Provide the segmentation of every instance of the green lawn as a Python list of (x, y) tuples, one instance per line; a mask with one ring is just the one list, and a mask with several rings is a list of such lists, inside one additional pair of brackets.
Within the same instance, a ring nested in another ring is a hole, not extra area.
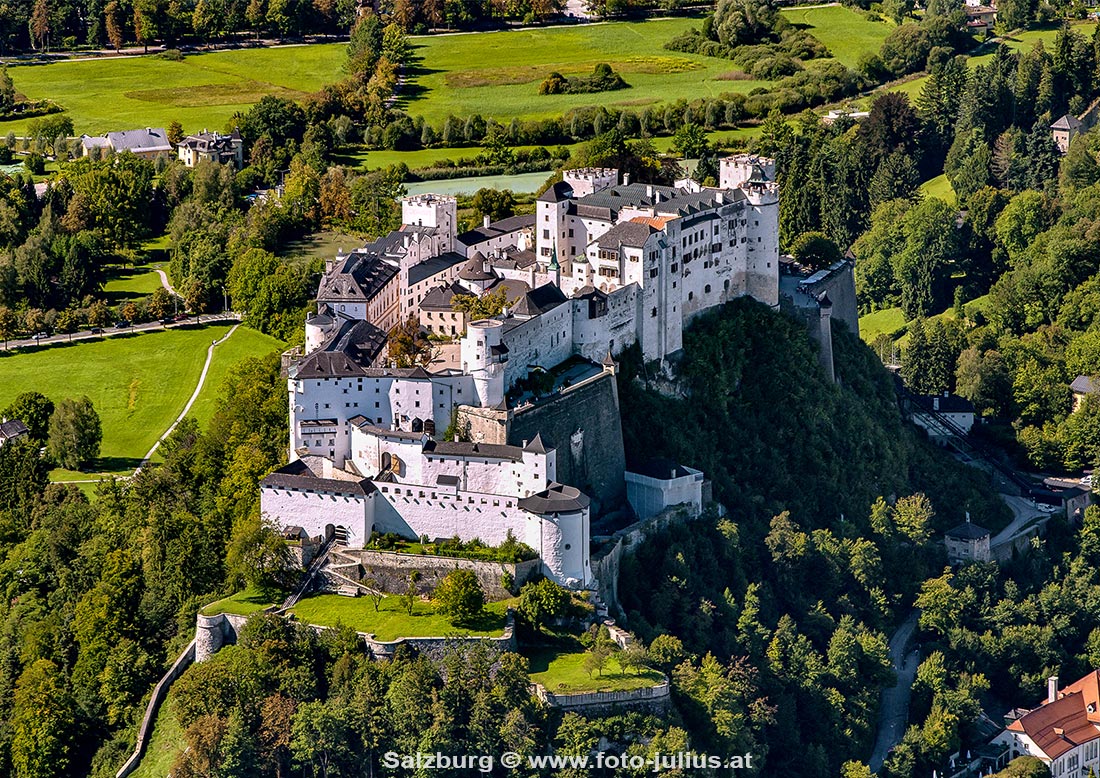
[(162, 285), (159, 276), (153, 268), (147, 265), (140, 265), (135, 267), (127, 267), (119, 266), (110, 268), (107, 272), (107, 277), (103, 290), (108, 304), (115, 306), (125, 302), (139, 299), (149, 295)]
[(185, 747), (182, 728), (173, 710), (172, 692), (169, 690), (155, 720), (154, 728), (144, 756), (135, 771), (131, 774), (132, 778), (163, 778), (170, 773), (176, 754)]
[[(158, 437), (169, 427), (194, 391), (211, 340), (224, 336), (229, 325), (221, 323), (86, 341), (0, 356), (0, 407), (24, 391), (40, 391), (54, 400), (84, 395), (91, 397), (103, 425), (103, 442), (95, 473), (123, 473), (133, 469)], [(193, 410), (201, 422), (209, 419), (222, 379), (239, 359), (252, 354), (266, 354), (282, 345), (277, 340), (240, 326), (234, 336), (217, 348), (205, 386)], [(99, 475), (54, 470), (54, 480), (96, 480)]]
[(866, 52), (877, 52), (894, 26), (891, 22), (875, 22), (867, 20), (862, 14), (842, 5), (835, 5), (811, 8), (786, 8), (782, 12), (791, 22), (804, 27), (827, 47), (834, 58), (849, 67), (856, 67), (860, 56)]
[(941, 199), (953, 205), (956, 203), (956, 197), (952, 186), (945, 173), (938, 176), (925, 182), (921, 185), (920, 190), (927, 196)]
[(202, 609), (201, 613), (206, 616), (212, 616), (224, 613), (239, 615), (247, 615), (263, 609), (273, 604), (270, 600), (254, 589), (249, 587), (228, 597), (210, 604)]
[(287, 347), (284, 342), (246, 326), (242, 325), (236, 329), (232, 335), (215, 349), (205, 383), (189, 413), (204, 428), (212, 418), (223, 384), (235, 365), (247, 357), (267, 355), (273, 351), (282, 351)]
[(662, 674), (653, 670), (623, 673), (613, 655), (601, 674), (589, 676), (584, 667), (585, 651), (561, 651), (546, 649), (523, 653), (529, 658), (531, 682), (543, 685), (550, 692), (572, 693), (606, 691), (621, 691), (653, 686), (665, 680)]
[(406, 613), (399, 597), (393, 596), (383, 598), (378, 613), (369, 597), (350, 598), (338, 595), (326, 594), (303, 599), (292, 611), (304, 623), (335, 627), (339, 622), (360, 632), (373, 634), (378, 640), (389, 641), (402, 637), (461, 636), (500, 636), (503, 632), (506, 610), (514, 601), (508, 600), (486, 604), (486, 617), (471, 627), (456, 627), (447, 617), (437, 614), (431, 604), (417, 600), (412, 617)]
[(871, 343), (882, 333), (893, 335), (906, 326), (906, 320), (899, 306), (873, 312), (860, 317), (859, 322), (860, 337), (867, 343)]
[[(42, 65), (11, 65), (10, 73), (17, 89), (32, 99), (51, 98), (65, 108), (73, 120), (76, 133), (100, 134), (107, 131), (152, 126), (164, 127), (173, 120), (179, 120), (186, 131), (197, 132), (204, 128), (223, 129), (236, 111), (243, 111), (268, 93), (298, 99), (343, 76), (344, 44), (326, 44), (309, 46), (238, 50), (186, 56), (181, 63), (149, 57), (131, 58), (108, 58), (92, 61), (64, 61)], [(0, 130), (20, 132), (29, 120), (0, 123)]]
[[(699, 19), (682, 18), (632, 22), (622, 22), (564, 28), (530, 29), (465, 35), (414, 37), (415, 53), (420, 59), (409, 98), (401, 101), (403, 108), (439, 124), (449, 115), (467, 116), (475, 112), (507, 122), (514, 117), (531, 118), (558, 116), (572, 108), (597, 104), (636, 108), (684, 97), (699, 98), (730, 92), (748, 92), (769, 82), (726, 80), (716, 78), (736, 68), (727, 60), (664, 50), (662, 45), (676, 35), (702, 23)], [(589, 72), (601, 61), (610, 64), (632, 87), (606, 94), (538, 95), (538, 85), (552, 70), (571, 76)]]
[(332, 230), (327, 230), (311, 234), (304, 238), (290, 242), (280, 249), (279, 253), (284, 256), (293, 257), (301, 257), (309, 259), (331, 259), (335, 257), (338, 251), (343, 250), (346, 254), (352, 249), (362, 247), (368, 239)]

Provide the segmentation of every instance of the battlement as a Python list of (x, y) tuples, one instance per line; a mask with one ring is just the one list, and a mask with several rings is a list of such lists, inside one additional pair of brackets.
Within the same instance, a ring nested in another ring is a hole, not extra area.
[(722, 158), (719, 162), (720, 170), (720, 186), (724, 189), (746, 188), (749, 184), (757, 182), (769, 182), (774, 183), (776, 179), (776, 169), (775, 160), (760, 155), (743, 153)]
[(574, 197), (583, 197), (613, 186), (617, 185), (618, 181), (619, 171), (613, 168), (580, 168), (563, 171), (563, 180), (572, 187)]

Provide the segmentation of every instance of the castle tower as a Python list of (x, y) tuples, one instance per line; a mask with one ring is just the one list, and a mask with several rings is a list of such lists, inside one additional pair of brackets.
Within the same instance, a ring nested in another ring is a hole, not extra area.
[(462, 370), (472, 376), (478, 405), (482, 407), (493, 407), (504, 401), (504, 375), (509, 349), (502, 343), (503, 323), (497, 320), (486, 319), (469, 323), (461, 344), (461, 354)]
[(748, 213), (748, 225), (747, 229), (748, 245), (746, 264), (746, 293), (763, 303), (776, 307), (779, 301), (779, 206), (778, 187), (776, 183), (757, 178), (747, 182), (742, 188), (751, 207)]
[(732, 189), (743, 188), (752, 180), (771, 182), (776, 182), (776, 167), (774, 159), (752, 154), (737, 154), (719, 159), (720, 173), (720, 188), (725, 189)]
[(434, 228), (438, 230), (438, 252), (453, 251), (457, 234), (457, 201), (455, 197), (433, 194), (424, 194), (402, 198), (402, 223), (407, 226), (414, 226)]
[(539, 542), (544, 574), (561, 585), (575, 589), (588, 587), (593, 580), (590, 564), (590, 498), (577, 488), (559, 483), (551, 483), (547, 489), (518, 501), (519, 507), (539, 517), (541, 526)]
[(573, 188), (573, 197), (578, 198), (583, 197), (613, 186), (617, 185), (619, 170), (611, 168), (581, 168), (563, 171), (563, 180)]

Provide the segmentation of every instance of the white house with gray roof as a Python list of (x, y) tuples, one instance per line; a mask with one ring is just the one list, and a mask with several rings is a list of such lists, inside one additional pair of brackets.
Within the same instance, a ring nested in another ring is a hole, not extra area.
[(93, 149), (99, 149), (101, 153), (107, 152), (120, 153), (127, 151), (139, 157), (151, 160), (162, 154), (173, 154), (174, 149), (164, 128), (146, 128), (133, 130), (110, 132), (98, 137), (82, 135), (80, 139), (83, 157), (93, 153)]

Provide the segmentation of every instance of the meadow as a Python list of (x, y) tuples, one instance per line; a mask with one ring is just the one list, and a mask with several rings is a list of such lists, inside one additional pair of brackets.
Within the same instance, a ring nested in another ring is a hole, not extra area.
[(417, 600), (410, 616), (405, 609), (399, 596), (387, 596), (381, 601), (378, 612), (368, 597), (351, 598), (333, 594), (321, 594), (302, 599), (291, 612), (301, 621), (310, 624), (334, 627), (341, 625), (374, 635), (377, 640), (390, 641), (402, 637), (456, 636), (499, 636), (504, 632), (506, 610), (515, 603), (511, 600), (486, 603), (484, 616), (470, 628), (455, 626), (448, 617), (437, 613), (431, 604)]
[[(267, 93), (297, 99), (343, 77), (344, 44), (317, 45), (237, 50), (190, 55), (178, 62), (148, 57), (109, 58), (11, 66), (9, 71), (17, 90), (34, 99), (51, 98), (64, 107), (73, 121), (76, 133), (101, 134), (108, 131), (152, 126), (163, 127), (177, 119), (188, 132), (225, 128), (235, 112), (245, 111)], [(0, 123), (0, 132), (21, 131), (29, 120)]]
[[(572, 108), (596, 104), (635, 108), (683, 98), (696, 98), (768, 87), (768, 81), (724, 79), (736, 68), (727, 60), (663, 50), (664, 43), (702, 21), (693, 17), (632, 22), (619, 22), (570, 27), (411, 37), (416, 59), (410, 84), (399, 105), (439, 125), (451, 114), (465, 116), (476, 113), (506, 121), (556, 116)], [(108, 58), (12, 66), (10, 72), (17, 90), (32, 98), (51, 98), (66, 108), (78, 133), (95, 134), (134, 127), (163, 126), (178, 119), (187, 131), (225, 128), (235, 112), (244, 111), (267, 93), (298, 99), (344, 76), (345, 43), (197, 53), (177, 62), (149, 57)], [(889, 23), (870, 22), (852, 10), (838, 6), (783, 11), (796, 23), (807, 27), (828, 46), (838, 60), (852, 66), (863, 51), (876, 49), (889, 31)], [(571, 76), (588, 73), (601, 61), (621, 72), (631, 87), (616, 93), (539, 96), (538, 85), (552, 70)], [(27, 120), (0, 123), (0, 132), (24, 130)], [(425, 153), (423, 161), (454, 155), (453, 150)], [(384, 164), (383, 159), (367, 159), (369, 166)]]
[[(55, 402), (68, 397), (89, 396), (99, 414), (103, 429), (101, 455), (92, 472), (81, 473), (59, 470), (52, 473), (54, 480), (95, 480), (100, 473), (126, 474), (138, 465), (142, 457), (178, 415), (194, 391), (211, 341), (224, 336), (230, 324), (221, 323), (72, 343), (0, 356), (0, 408), (24, 391), (39, 391)], [(241, 326), (226, 342), (216, 347), (205, 385), (191, 412), (203, 424), (212, 416), (220, 385), (235, 364), (246, 356), (265, 354), (283, 345), (279, 341)]]

